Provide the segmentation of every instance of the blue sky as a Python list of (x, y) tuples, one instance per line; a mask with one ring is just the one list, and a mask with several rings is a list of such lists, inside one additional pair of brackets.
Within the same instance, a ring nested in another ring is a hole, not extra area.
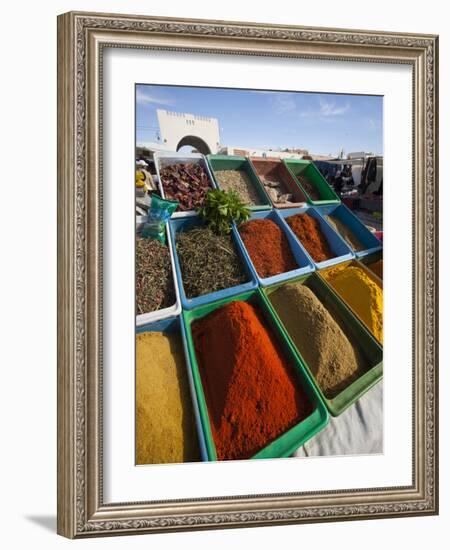
[(191, 87), (136, 85), (136, 136), (137, 144), (156, 141), (158, 126), (156, 108), (218, 118), (221, 131), (221, 145), (261, 148), (280, 148), (291, 147), (308, 149), (310, 153), (338, 155), (342, 147), (346, 153), (354, 151), (363, 151), (383, 154), (382, 119), (382, 97), (298, 92), (276, 92)]

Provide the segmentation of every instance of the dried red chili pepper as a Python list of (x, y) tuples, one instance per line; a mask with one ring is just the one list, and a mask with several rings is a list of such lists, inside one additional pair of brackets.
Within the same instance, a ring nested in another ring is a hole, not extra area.
[(179, 201), (179, 210), (183, 211), (190, 210), (197, 208), (203, 204), (207, 191), (213, 187), (211, 181), (200, 163), (182, 163), (166, 166), (160, 170), (161, 183), (163, 187), (166, 198), (173, 200)]

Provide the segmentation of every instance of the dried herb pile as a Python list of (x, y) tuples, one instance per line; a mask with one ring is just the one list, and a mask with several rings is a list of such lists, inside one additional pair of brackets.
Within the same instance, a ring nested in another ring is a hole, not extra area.
[(187, 297), (191, 298), (232, 287), (248, 281), (230, 235), (217, 235), (210, 229), (206, 227), (196, 227), (188, 231), (178, 233), (176, 239), (176, 246), (181, 269), (184, 289)]
[(147, 238), (137, 237), (136, 244), (136, 308), (137, 314), (142, 314), (147, 313), (171, 306), (175, 303), (175, 295), (169, 248), (162, 243), (152, 238)]
[(178, 210), (185, 211), (195, 209), (203, 204), (207, 191), (213, 187), (209, 177), (201, 164), (192, 162), (193, 163), (179, 163), (163, 167), (160, 171), (161, 184), (162, 184), (166, 198), (179, 201), (179, 205)]
[(253, 184), (245, 170), (220, 170), (215, 171), (215, 175), (221, 188), (226, 191), (234, 191), (239, 197), (244, 204), (254, 205), (259, 204), (261, 200)]

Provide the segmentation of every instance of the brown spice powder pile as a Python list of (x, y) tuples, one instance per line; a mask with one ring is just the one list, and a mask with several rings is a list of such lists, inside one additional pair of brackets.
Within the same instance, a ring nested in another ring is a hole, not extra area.
[(304, 213), (287, 217), (286, 221), (294, 233), (311, 256), (315, 262), (320, 262), (335, 257), (335, 255), (330, 248), (327, 240), (321, 229), (320, 224), (317, 220), (308, 214)]
[(353, 346), (340, 326), (310, 288), (300, 283), (293, 283), (284, 285), (272, 293), (269, 298), (291, 337), (325, 395), (329, 399), (333, 398), (367, 370), (368, 365), (358, 350)]

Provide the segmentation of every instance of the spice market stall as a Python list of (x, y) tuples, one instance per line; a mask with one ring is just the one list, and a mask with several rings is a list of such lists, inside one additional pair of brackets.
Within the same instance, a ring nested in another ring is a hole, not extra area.
[[(380, 415), (372, 414), (372, 421), (364, 427), (364, 409), (380, 411), (380, 392), (383, 369), (383, 329), (382, 244), (343, 203), (312, 163), (211, 155), (173, 153), (154, 156), (159, 195), (152, 187), (149, 214), (138, 221), (136, 243), (136, 304), (137, 318), (136, 345), (136, 459), (139, 464), (274, 458), (302, 455), (318, 441), (320, 449), (337, 449), (336, 435), (342, 428), (342, 442), (350, 439), (347, 432), (359, 422), (359, 430), (377, 432), (375, 447), (382, 438)], [(342, 444), (339, 451), (344, 454), (351, 448)]]

